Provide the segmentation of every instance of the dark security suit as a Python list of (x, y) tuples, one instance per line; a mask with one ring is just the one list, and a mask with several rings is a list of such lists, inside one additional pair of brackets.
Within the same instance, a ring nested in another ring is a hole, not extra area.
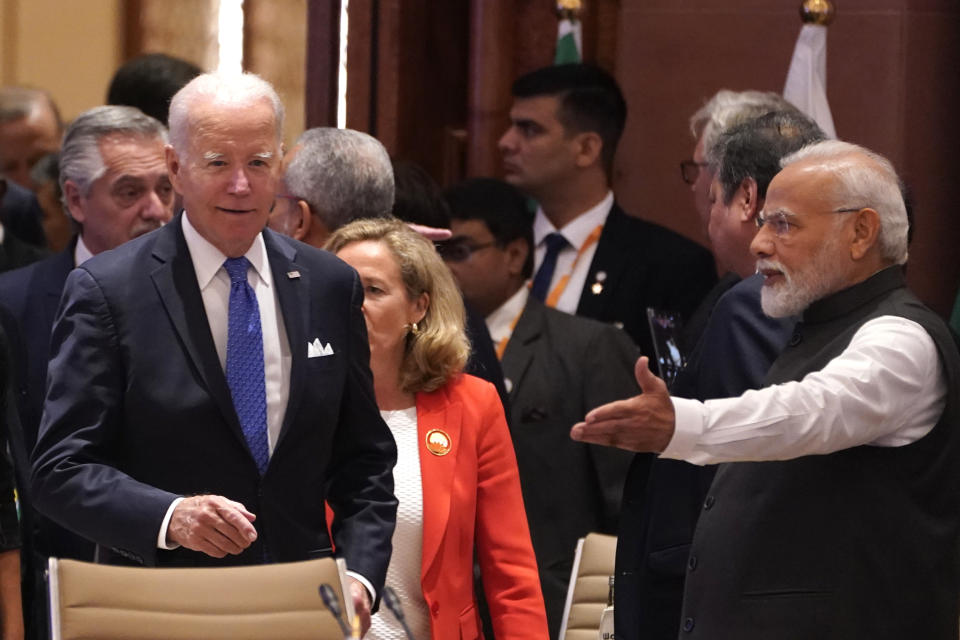
[[(355, 272), (331, 255), (264, 229), (263, 236), (291, 353), (289, 398), (279, 438), (264, 475), (260, 476), (242, 433), (217, 354), (179, 217), (167, 226), (98, 255), (70, 273), (53, 333), (46, 399), (33, 465), (35, 505), (50, 517), (98, 543), (102, 560), (164, 566), (230, 564), (301, 560), (330, 554), (331, 540), (326, 527), (324, 502), (328, 500), (337, 515), (332, 531), (338, 554), (346, 558), (348, 567), (369, 579), (379, 593), (385, 576), (396, 509), (391, 470), (397, 456), (393, 438), (380, 417), (373, 394), (360, 284)], [(199, 493), (219, 494), (240, 502), (256, 515), (257, 540), (241, 554), (220, 560), (187, 549), (157, 550), (156, 539), (166, 512), (175, 497)], [(333, 355), (308, 358), (307, 345), (317, 339), (331, 347)]]
[(638, 389), (632, 372), (637, 352), (628, 335), (613, 327), (551, 309), (530, 297), (504, 351), (502, 365), (510, 387), (510, 426), (516, 452), (525, 506), (545, 600), (551, 638), (558, 634), (577, 539), (592, 531), (615, 534), (624, 481), (631, 454), (621, 450), (575, 442), (569, 436), (570, 428), (596, 406), (635, 395)]
[(670, 230), (627, 214), (615, 202), (604, 225), (576, 311), (578, 315), (620, 325), (640, 348), (643, 355), (653, 356), (654, 352), (647, 319), (647, 307), (678, 312), (688, 319), (717, 280), (712, 254), (700, 245)]
[[(663, 640), (676, 638), (679, 628), (685, 574), (696, 524), (717, 466), (699, 466), (676, 460), (655, 458), (647, 469), (646, 456), (638, 456), (630, 471), (625, 489), (617, 549), (616, 636), (623, 640)], [(701, 400), (737, 396), (749, 389), (759, 388), (771, 364), (790, 338), (796, 320), (768, 318), (762, 311), (760, 303), (761, 276), (752, 276), (729, 288), (708, 312), (704, 330), (683, 369), (671, 388), (672, 395)]]

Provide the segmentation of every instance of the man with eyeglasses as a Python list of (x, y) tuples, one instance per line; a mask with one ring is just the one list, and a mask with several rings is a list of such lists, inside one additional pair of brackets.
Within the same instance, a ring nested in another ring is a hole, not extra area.
[[(789, 105), (784, 108), (709, 134), (708, 169), (703, 172), (711, 175), (708, 229), (717, 263), (730, 274), (724, 279), (737, 283), (709, 302), (703, 329), (691, 349), (685, 367), (670, 386), (672, 395), (701, 400), (729, 396), (760, 387), (769, 367), (790, 338), (795, 318), (769, 318), (760, 308), (761, 277), (754, 274), (756, 266), (750, 247), (770, 180), (779, 169), (781, 157), (825, 136), (812, 120)], [(717, 470), (715, 465), (699, 466), (676, 460), (658, 458), (651, 463), (647, 474), (645, 465), (634, 465), (627, 480), (617, 551), (618, 588), (616, 614), (617, 636), (623, 640), (676, 638), (680, 625), (680, 614), (690, 546), (702, 502)]]
[[(747, 122), (770, 112), (796, 110), (780, 94), (750, 90), (737, 92), (723, 89), (706, 101), (691, 117), (689, 122), (691, 134), (696, 141), (692, 157), (680, 163), (681, 178), (690, 187), (698, 216), (711, 241), (711, 246), (721, 275), (719, 280), (688, 319), (681, 336), (682, 346), (688, 351), (694, 348), (720, 296), (737, 283), (743, 277), (730, 265), (731, 253), (718, 246), (710, 227), (712, 203), (710, 189), (716, 175), (717, 164), (708, 161), (708, 154), (722, 132), (736, 125)], [(745, 245), (736, 254), (735, 260), (742, 260), (742, 256), (750, 256)]]
[(615, 535), (626, 469), (632, 457), (628, 452), (574, 442), (569, 437), (569, 429), (587, 410), (613, 400), (630, 397), (637, 391), (632, 372), (637, 352), (626, 333), (606, 324), (551, 309), (530, 295), (527, 281), (533, 271), (531, 217), (522, 194), (506, 182), (479, 177), (451, 187), (444, 193), (450, 206), (452, 238), (440, 251), (461, 287), (466, 301), (483, 314), (500, 356), (509, 391), (509, 423), (516, 453), (530, 534), (537, 560), (551, 638), (558, 636), (577, 539), (592, 531)]
[(895, 638), (955, 638), (958, 634), (960, 501), (960, 355), (947, 325), (906, 290), (903, 271), (907, 258), (907, 219), (898, 177), (889, 161), (859, 146), (826, 140), (789, 155), (769, 186), (757, 234), (750, 245), (764, 281), (760, 295), (764, 312), (773, 317), (801, 315), (791, 339), (766, 376), (765, 388), (736, 397), (702, 402), (671, 397), (642, 359), (636, 375), (644, 394), (594, 410), (571, 431), (574, 438), (701, 464), (722, 463), (701, 510), (688, 561), (680, 637), (720, 639)]

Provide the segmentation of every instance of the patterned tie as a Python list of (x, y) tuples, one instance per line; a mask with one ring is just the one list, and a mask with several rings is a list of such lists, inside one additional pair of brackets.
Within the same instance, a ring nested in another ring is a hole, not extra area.
[(534, 278), (530, 293), (534, 297), (542, 302), (546, 299), (556, 266), (558, 255), (560, 251), (570, 245), (565, 237), (559, 232), (552, 232), (545, 237), (544, 241), (546, 245), (546, 253), (543, 261)]
[(269, 450), (266, 419), (266, 401), (264, 371), (263, 345), (259, 309), (255, 293), (247, 280), (247, 273), (250, 263), (245, 257), (227, 259), (223, 265), (231, 280), (229, 303), (229, 321), (226, 366), (226, 377), (233, 401), (244, 435), (261, 475), (266, 471), (269, 455)]

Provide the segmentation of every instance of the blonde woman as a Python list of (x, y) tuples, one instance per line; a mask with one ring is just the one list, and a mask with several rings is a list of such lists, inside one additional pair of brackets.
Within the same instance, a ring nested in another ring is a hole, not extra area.
[[(525, 516), (515, 456), (500, 400), (492, 385), (461, 372), (470, 348), (463, 331), (464, 313), (461, 297), (451, 274), (430, 243), (397, 220), (358, 220), (333, 233), (326, 247), (358, 271), (366, 294), (363, 309), (367, 326), (377, 403), (398, 444), (399, 458), (393, 475), (400, 504), (387, 583), (399, 593), (416, 639), (483, 638), (473, 586), (473, 560), (476, 553), (497, 640), (548, 638), (548, 633), (537, 569)], [(405, 637), (392, 615), (377, 614), (367, 637), (377, 640)]]

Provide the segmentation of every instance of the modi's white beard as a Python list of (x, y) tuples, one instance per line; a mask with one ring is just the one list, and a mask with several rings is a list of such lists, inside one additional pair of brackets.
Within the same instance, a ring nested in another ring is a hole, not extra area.
[(765, 283), (761, 290), (761, 304), (763, 312), (770, 317), (786, 317), (799, 314), (814, 302), (842, 288), (847, 279), (843, 270), (836, 263), (836, 241), (831, 237), (818, 251), (803, 268), (790, 272), (778, 261), (762, 259), (757, 261), (757, 270), (772, 269), (781, 271), (784, 277), (780, 285), (769, 285)]

